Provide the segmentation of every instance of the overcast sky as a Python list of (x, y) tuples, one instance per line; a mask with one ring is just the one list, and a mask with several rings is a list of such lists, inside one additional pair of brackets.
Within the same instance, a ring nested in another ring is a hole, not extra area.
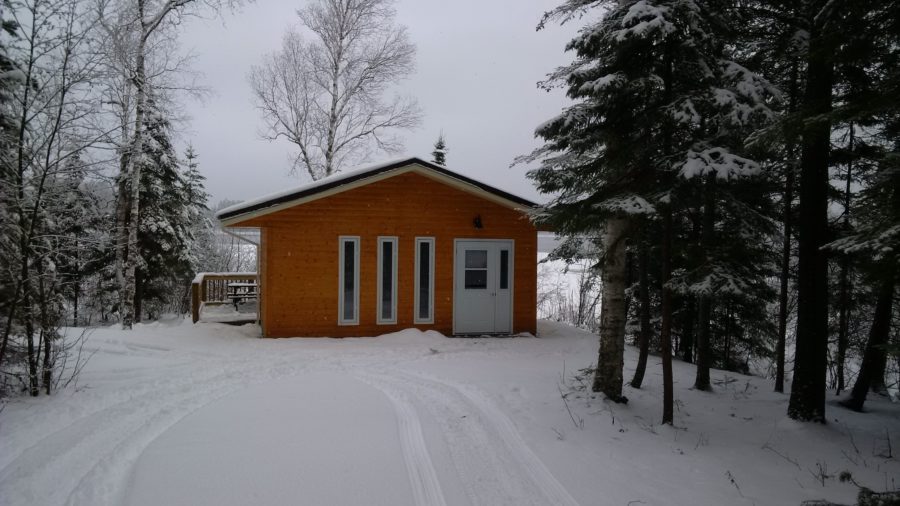
[[(417, 72), (398, 86), (398, 92), (416, 97), (424, 113), (420, 129), (405, 133), (405, 155), (429, 158), (439, 131), (445, 132), (448, 168), (528, 198), (541, 199), (525, 176), (523, 167), (508, 168), (514, 158), (540, 145), (533, 135), (534, 127), (558, 113), (567, 102), (562, 92), (540, 91), (535, 84), (554, 68), (572, 60), (563, 48), (579, 25), (534, 30), (543, 12), (556, 6), (561, 0), (403, 0), (396, 3), (397, 22), (407, 27), (411, 41), (417, 45)], [(251, 92), (245, 75), (267, 53), (278, 49), (285, 30), (299, 25), (295, 10), (304, 4), (296, 0), (259, 0), (220, 20), (196, 20), (184, 26), (182, 42), (198, 56), (193, 67), (204, 75), (202, 81), (214, 91), (205, 102), (187, 102), (187, 112), (192, 119), (183, 138), (193, 143), (214, 204), (222, 199), (243, 200), (309, 182), (308, 177), (288, 176), (292, 151), (290, 143), (265, 141), (258, 136), (264, 123), (251, 101)], [(376, 162), (395, 157), (379, 155), (369, 161)]]

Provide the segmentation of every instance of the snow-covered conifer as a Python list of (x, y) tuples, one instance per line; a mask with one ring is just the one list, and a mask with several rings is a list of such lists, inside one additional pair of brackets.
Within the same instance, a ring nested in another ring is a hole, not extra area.
[[(670, 280), (679, 216), (694, 201), (695, 179), (709, 181), (706, 200), (715, 206), (729, 194), (713, 188), (758, 175), (760, 166), (744, 152), (743, 139), (757, 123), (772, 116), (767, 104), (776, 91), (756, 73), (736, 63), (727, 52), (735, 12), (727, 2), (698, 2), (690, 0), (587, 1), (572, 0), (547, 14), (544, 21), (560, 19), (564, 22), (586, 15), (595, 16), (566, 47), (575, 53), (574, 62), (553, 72), (543, 86), (563, 86), (574, 103), (535, 131), (547, 142), (520, 162), (540, 162), (529, 174), (541, 191), (556, 195), (539, 218), (564, 235), (603, 235), (606, 248), (603, 266), (604, 286), (600, 350), (595, 388), (614, 399), (621, 398), (621, 356), (625, 329), (624, 294), (626, 240), (659, 215), (663, 215), (663, 246), (662, 299), (664, 376), (671, 379), (670, 342), (673, 288), (682, 293), (713, 293), (727, 289), (737, 291), (747, 275), (758, 277), (758, 272), (733, 272), (731, 262), (716, 257), (713, 251), (695, 268)], [(731, 210), (741, 208), (742, 196), (731, 196), (729, 206), (722, 205), (710, 231), (718, 243), (747, 234), (747, 228), (729, 229), (715, 227)], [(671, 384), (667, 379), (663, 421), (672, 423)]]
[(137, 287), (135, 298), (135, 318), (140, 319), (141, 313), (157, 315), (164, 310), (181, 310), (181, 300), (187, 289), (186, 280), (192, 278), (194, 263), (192, 256), (193, 224), (205, 207), (206, 195), (202, 185), (203, 178), (196, 169), (195, 158), (192, 152), (187, 169), (183, 172), (171, 140), (171, 126), (166, 112), (160, 108), (158, 101), (151, 96), (148, 100), (144, 126), (145, 138), (140, 165), (142, 176), (141, 199), (143, 203), (139, 218)]

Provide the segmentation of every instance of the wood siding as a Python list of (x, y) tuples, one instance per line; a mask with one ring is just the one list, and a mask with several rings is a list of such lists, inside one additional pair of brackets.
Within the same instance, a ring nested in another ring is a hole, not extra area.
[[(537, 254), (537, 230), (523, 213), (498, 204), (416, 173), (406, 173), (341, 193), (242, 222), (235, 226), (261, 228), (260, 266), (261, 316), (264, 335), (271, 337), (304, 336), (373, 336), (412, 327), (435, 330), (447, 335), (452, 334), (453, 314), (453, 273), (454, 239), (510, 239), (514, 241), (513, 332), (536, 332)], [(338, 236), (360, 236), (359, 325), (338, 325)], [(376, 323), (377, 240), (379, 236), (398, 236), (398, 279), (397, 324), (382, 325)], [(435, 237), (434, 324), (414, 325), (414, 243), (416, 237)], [(476, 229), (472, 223), (475, 216), (481, 216), (483, 229)]]

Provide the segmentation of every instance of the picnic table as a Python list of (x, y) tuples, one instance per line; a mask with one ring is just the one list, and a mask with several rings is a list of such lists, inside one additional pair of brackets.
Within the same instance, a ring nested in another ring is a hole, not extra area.
[(233, 282), (227, 284), (228, 292), (228, 297), (234, 305), (236, 312), (240, 303), (250, 299), (258, 299), (258, 286), (256, 282)]

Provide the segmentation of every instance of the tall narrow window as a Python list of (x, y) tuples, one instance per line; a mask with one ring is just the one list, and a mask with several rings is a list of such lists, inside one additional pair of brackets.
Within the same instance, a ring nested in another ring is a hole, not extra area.
[(397, 267), (398, 263), (397, 256), (397, 237), (378, 237), (378, 264), (377, 291), (378, 295), (377, 306), (377, 324), (397, 324)]
[(415, 273), (414, 322), (418, 324), (433, 323), (434, 319), (434, 238), (428, 237), (416, 237), (415, 242)]
[(359, 321), (359, 237), (341, 236), (339, 240), (339, 325), (357, 325)]

